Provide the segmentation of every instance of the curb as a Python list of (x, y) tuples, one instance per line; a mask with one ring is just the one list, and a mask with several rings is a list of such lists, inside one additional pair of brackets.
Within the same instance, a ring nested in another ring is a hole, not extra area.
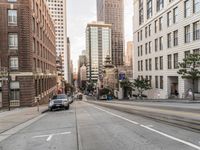
[(119, 106), (106, 103), (90, 101), (86, 101), (89, 103), (105, 107), (112, 109), (119, 110), (119, 111), (131, 114), (134, 114), (148, 118), (160, 121), (167, 123), (171, 125), (177, 126), (185, 129), (194, 131), (200, 133), (200, 121), (198, 120), (193, 119), (184, 117), (182, 117), (174, 115), (165, 114), (157, 113), (149, 111), (143, 111), (132, 108), (126, 108), (126, 106)]

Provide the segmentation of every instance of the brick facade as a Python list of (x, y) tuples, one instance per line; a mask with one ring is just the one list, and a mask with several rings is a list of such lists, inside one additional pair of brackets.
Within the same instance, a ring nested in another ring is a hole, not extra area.
[[(6, 0), (1, 0), (0, 5), (0, 40), (1, 38), (0, 47), (0, 67), (9, 68), (10, 72), (10, 82), (15, 82), (15, 81), (19, 82), (19, 88), (16, 93), (12, 91), (14, 87), (7, 86), (9, 85), (6, 80), (2, 86), (2, 103), (3, 107), (8, 107), (8, 94), (10, 97), (11, 105), (16, 106), (34, 106), (36, 97), (40, 97), (40, 103), (45, 103), (49, 100), (49, 95), (53, 93), (56, 87), (56, 62), (55, 39), (55, 34), (54, 23), (51, 18), (48, 8), (45, 0), (18, 0), (15, 2), (9, 2)], [(10, 22), (8, 18), (8, 10), (17, 10), (17, 25), (9, 25)], [(11, 49), (9, 43), (9, 34), (13, 34), (17, 34), (18, 38), (17, 37), (18, 44), (16, 49)], [(18, 67), (14, 69), (10, 66), (12, 66), (11, 59), (14, 57), (18, 59)], [(13, 96), (18, 104), (16, 105), (12, 104)], [(8, 92), (9, 87), (12, 89), (9, 95)], [(14, 89), (15, 87), (18, 84), (15, 84)], [(18, 94), (19, 92), (19, 96), (15, 96)]]

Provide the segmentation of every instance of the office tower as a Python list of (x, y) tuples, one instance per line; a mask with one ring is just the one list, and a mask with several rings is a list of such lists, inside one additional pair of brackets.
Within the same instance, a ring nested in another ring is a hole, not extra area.
[(51, 12), (51, 16), (53, 19), (55, 23), (56, 39), (56, 50), (57, 56), (61, 56), (62, 58), (62, 65), (64, 74), (64, 78), (68, 83), (69, 79), (69, 75), (68, 70), (70, 63), (67, 63), (71, 60), (68, 61), (68, 52), (69, 54), (67, 47), (67, 19), (66, 4), (66, 0), (46, 0), (50, 11)]
[(95, 22), (88, 24), (86, 30), (86, 53), (87, 65), (86, 63), (87, 69), (87, 77), (88, 81), (92, 81), (96, 82), (97, 81), (99, 76), (102, 72), (104, 60), (105, 60), (106, 56), (111, 54), (111, 25), (109, 24), (105, 24), (102, 22)]
[(97, 21), (102, 21), (107, 24), (112, 24), (112, 52), (111, 56), (112, 62), (115, 66), (122, 65), (123, 65), (124, 47), (124, 1), (122, 0), (97, 0)]

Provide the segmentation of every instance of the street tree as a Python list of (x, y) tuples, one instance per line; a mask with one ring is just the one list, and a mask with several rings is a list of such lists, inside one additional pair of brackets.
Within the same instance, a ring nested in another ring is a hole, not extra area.
[(152, 89), (151, 88), (151, 86), (149, 80), (145, 79), (141, 78), (143, 79), (136, 78), (138, 79), (135, 79), (133, 83), (133, 87), (137, 89), (139, 97), (142, 98), (143, 94), (144, 91)]
[(177, 73), (181, 75), (183, 79), (187, 79), (192, 80), (192, 86), (193, 84), (192, 91), (193, 89), (192, 95), (192, 99), (195, 100), (195, 95), (194, 91), (195, 87), (195, 80), (196, 82), (199, 78), (200, 80), (200, 69), (199, 71), (200, 63), (200, 54), (190, 54), (185, 58), (184, 57), (183, 62), (179, 63), (179, 68), (180, 68)]
[(128, 80), (130, 79), (126, 78), (120, 82), (121, 87), (124, 89), (124, 97), (127, 97), (129, 95), (127, 94), (132, 94), (133, 89), (134, 91), (133, 84), (131, 81)]

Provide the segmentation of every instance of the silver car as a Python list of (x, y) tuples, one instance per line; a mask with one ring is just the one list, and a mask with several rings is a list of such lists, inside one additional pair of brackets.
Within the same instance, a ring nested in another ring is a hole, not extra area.
[(55, 109), (67, 109), (65, 110), (69, 109), (70, 105), (69, 99), (68, 99), (67, 95), (63, 94), (57, 94), (59, 95), (54, 95), (53, 97), (49, 102), (49, 110), (51, 111)]

